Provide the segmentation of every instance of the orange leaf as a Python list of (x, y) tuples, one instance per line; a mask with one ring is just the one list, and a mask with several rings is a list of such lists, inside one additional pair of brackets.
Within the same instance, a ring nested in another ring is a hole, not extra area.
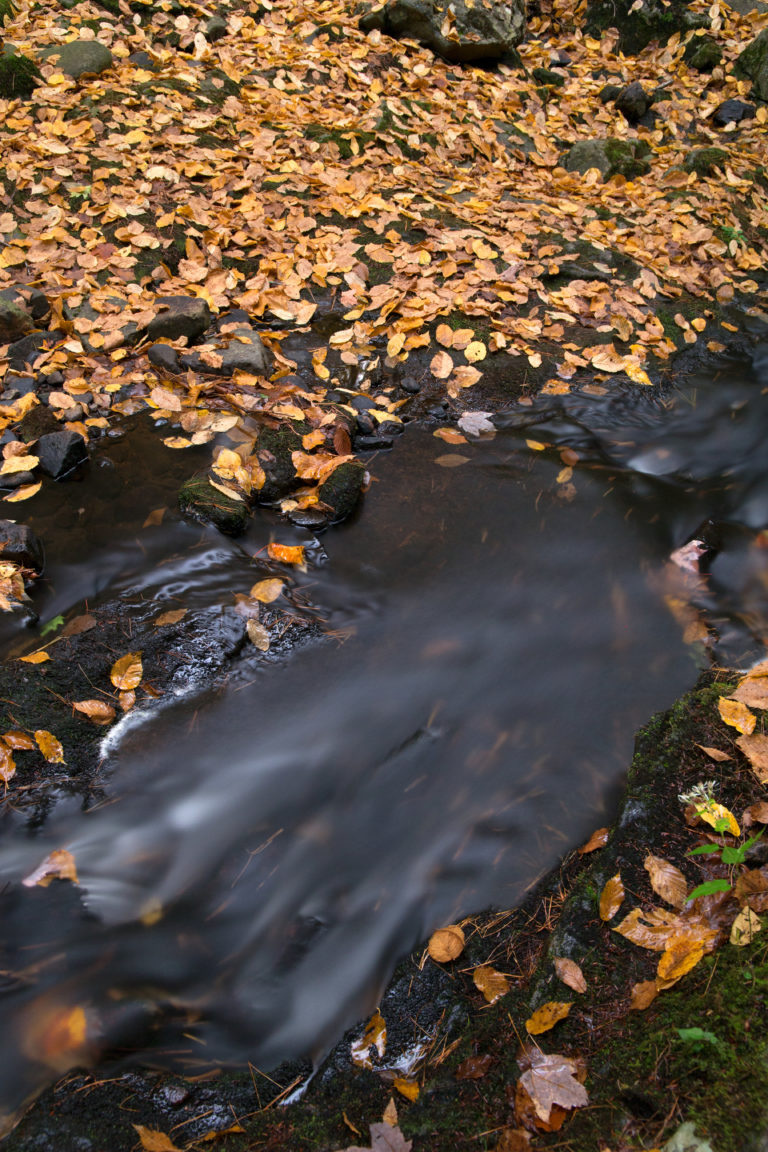
[(372, 1062), (369, 1049), (374, 1046), (379, 1057), (383, 1057), (386, 1050), (387, 1031), (385, 1021), (377, 1009), (367, 1024), (362, 1038), (351, 1045), (351, 1060), (360, 1067), (371, 1068)]
[(747, 706), (741, 702), (721, 696), (718, 702), (718, 712), (725, 723), (735, 728), (743, 735), (751, 735), (755, 729), (756, 717)]
[(619, 909), (624, 899), (625, 893), (619, 872), (606, 883), (600, 897), (599, 908), (600, 917), (604, 922), (612, 919)]
[(462, 953), (465, 942), (464, 932), (459, 925), (449, 925), (434, 932), (430, 938), (428, 945), (428, 951), (431, 958), (439, 963), (445, 963), (454, 960)]
[(296, 546), (283, 545), (278, 543), (271, 543), (268, 546), (267, 552), (270, 559), (280, 562), (300, 566), (304, 566), (304, 547), (300, 545)]
[(488, 1003), (493, 1004), (508, 992), (510, 985), (509, 979), (504, 974), (499, 972), (492, 967), (484, 965), (475, 969), (473, 973), (473, 982)]
[(437, 328), (435, 334), (436, 341), (445, 348), (449, 348), (453, 346), (454, 334), (453, 330), (446, 324), (440, 324)]
[(393, 1086), (399, 1093), (412, 1102), (418, 1098), (419, 1094), (419, 1086), (417, 1082), (413, 1080), (409, 1080), (402, 1077), (396, 1077), (393, 1082)]
[(183, 609), (170, 610), (163, 613), (154, 620), (154, 626), (157, 627), (174, 624), (180, 622), (187, 613), (188, 609)]
[(11, 730), (2, 734), (2, 740), (11, 748), (21, 750), (32, 750), (35, 746), (34, 740), (26, 733), (16, 730)]
[(50, 655), (44, 650), (40, 649), (27, 655), (19, 658), (21, 662), (32, 664), (39, 664), (47, 661), (51, 659)]
[(673, 865), (662, 858), (649, 854), (644, 861), (644, 866), (649, 875), (652, 888), (661, 898), (674, 907), (679, 909), (683, 907), (687, 897), (688, 885), (684, 875)]
[(101, 725), (109, 723), (115, 717), (116, 713), (115, 709), (105, 701), (96, 699), (90, 699), (73, 703), (74, 708), (85, 715), (95, 723)]
[(550, 1030), (560, 1021), (568, 1016), (573, 1002), (565, 1002), (551, 1001), (541, 1006), (525, 1023), (526, 1029), (530, 1035), (538, 1035)]
[(257, 582), (250, 590), (250, 597), (262, 603), (272, 603), (282, 595), (284, 584), (282, 580), (274, 579), (267, 579)]
[(133, 1125), (138, 1135), (141, 1146), (144, 1152), (181, 1152), (178, 1148), (166, 1134), (161, 1131), (152, 1129), (141, 1125)]
[(0, 743), (0, 778), (6, 785), (15, 773), (16, 769), (15, 762), (11, 754), (11, 748), (5, 743)]
[(635, 983), (631, 991), (630, 1010), (635, 1011), (644, 1011), (655, 999), (659, 991), (656, 980)]
[(143, 667), (141, 659), (141, 651), (124, 655), (111, 667), (110, 678), (113, 685), (120, 690), (133, 690), (140, 684), (143, 674)]
[(37, 745), (40, 751), (48, 762), (53, 763), (64, 763), (63, 749), (61, 744), (55, 736), (46, 730), (37, 730), (34, 734)]
[(594, 832), (587, 842), (583, 846), (578, 849), (580, 855), (586, 854), (596, 850), (606, 845), (609, 838), (609, 828), (601, 828)]

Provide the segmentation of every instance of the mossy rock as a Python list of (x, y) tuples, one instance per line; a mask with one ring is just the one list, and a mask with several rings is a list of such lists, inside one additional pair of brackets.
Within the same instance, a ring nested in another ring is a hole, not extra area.
[(333, 520), (337, 522), (347, 519), (354, 511), (361, 497), (365, 474), (365, 467), (357, 461), (349, 461), (338, 466), (319, 487), (318, 494), (321, 501), (333, 510)]
[(0, 0), (0, 26), (8, 20), (12, 19), (16, 12), (16, 8), (12, 0)]
[(704, 73), (710, 72), (721, 62), (723, 55), (722, 47), (710, 36), (706, 35), (695, 35), (689, 42), (684, 50), (683, 59), (688, 66), (697, 71)]
[(673, 0), (665, 5), (665, 0), (643, 0), (641, 7), (635, 10), (634, 0), (591, 0), (587, 7), (585, 29), (589, 34), (598, 36), (608, 28), (616, 28), (619, 32), (619, 50), (626, 55), (638, 54), (654, 40), (664, 44), (675, 32), (682, 35), (691, 30), (710, 27), (708, 18), (688, 11), (686, 0)]
[(302, 481), (297, 476), (291, 453), (303, 450), (301, 438), (293, 429), (287, 426), (276, 428), (264, 427), (260, 432), (255, 448), (255, 453), (266, 476), (265, 485), (253, 496), (259, 504), (271, 503), (283, 497), (300, 485)]
[(15, 52), (10, 46), (6, 45), (4, 50), (0, 57), (0, 98), (11, 100), (18, 98), (28, 98), (32, 93), (41, 77), (40, 71), (36, 63), (27, 57)]
[(747, 78), (752, 80), (754, 86), (752, 92), (753, 98), (768, 102), (768, 28), (766, 28), (744, 49), (735, 62), (733, 69), (734, 75), (740, 78)]
[(729, 157), (728, 151), (715, 147), (700, 147), (692, 150), (684, 159), (683, 166), (688, 173), (694, 172), (698, 175), (704, 177), (711, 175), (717, 168), (723, 168)]
[(629, 180), (647, 174), (650, 170), (649, 158), (652, 152), (644, 141), (634, 140), (604, 139), (579, 141), (570, 148), (563, 158), (564, 167), (569, 171), (583, 174), (592, 168), (599, 168), (605, 181), (618, 174)]
[(565, 83), (565, 77), (561, 74), (555, 71), (541, 67), (535, 67), (532, 72), (532, 76), (539, 85), (563, 87)]
[(211, 484), (206, 474), (202, 473), (194, 476), (181, 487), (178, 499), (180, 509), (183, 514), (206, 523), (214, 524), (224, 535), (235, 536), (242, 534), (245, 530), (249, 514), (245, 503), (229, 497)]

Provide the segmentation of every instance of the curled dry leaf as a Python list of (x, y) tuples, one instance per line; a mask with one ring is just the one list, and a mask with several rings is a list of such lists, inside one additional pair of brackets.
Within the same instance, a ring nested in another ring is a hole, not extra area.
[(379, 1058), (383, 1058), (386, 1048), (387, 1031), (385, 1022), (378, 1009), (368, 1021), (362, 1038), (352, 1043), (350, 1051), (352, 1061), (358, 1066), (371, 1069), (373, 1065), (370, 1055), (370, 1048), (374, 1046)]
[(140, 651), (133, 653), (128, 653), (115, 662), (110, 671), (110, 678), (112, 683), (116, 688), (128, 691), (134, 689), (140, 684), (143, 674), (143, 668)]
[(590, 853), (606, 845), (609, 838), (609, 828), (600, 828), (593, 833), (585, 844), (577, 850), (580, 855)]
[(569, 1015), (573, 1002), (565, 1002), (551, 1001), (541, 1006), (525, 1023), (526, 1029), (530, 1035), (538, 1035), (548, 1031)]
[(744, 703), (722, 696), (718, 700), (718, 710), (721, 717), (724, 722), (738, 731), (743, 735), (751, 735), (755, 727), (756, 717)]
[(74, 857), (65, 848), (52, 851), (39, 866), (33, 872), (23, 879), (22, 884), (27, 887), (32, 887), (36, 886), (47, 887), (53, 879), (70, 880), (77, 885), (78, 879)]
[(608, 880), (601, 894), (599, 904), (599, 916), (604, 921), (608, 921), (617, 913), (625, 897), (625, 891), (619, 872), (613, 877)]
[(572, 960), (567, 958), (554, 958), (554, 965), (557, 976), (560, 980), (573, 990), (579, 993), (583, 993), (587, 991), (587, 984), (580, 966)]
[(473, 973), (473, 982), (489, 1004), (493, 1004), (509, 991), (510, 983), (507, 976), (491, 967), (485, 965), (475, 969)]
[(96, 724), (103, 725), (112, 721), (116, 714), (115, 709), (105, 701), (96, 699), (90, 699), (73, 703), (73, 708), (85, 715)]
[(283, 591), (284, 584), (282, 580), (274, 578), (260, 581), (253, 585), (250, 591), (250, 597), (262, 603), (272, 603), (280, 597)]
[(36, 730), (34, 735), (37, 746), (44, 757), (49, 763), (65, 763), (64, 758), (62, 745), (59, 741), (53, 734), (46, 730)]
[(433, 932), (428, 944), (428, 952), (431, 958), (439, 963), (446, 963), (456, 959), (462, 953), (465, 943), (465, 937), (462, 928), (458, 925), (450, 925)]
[(687, 882), (682, 872), (669, 862), (660, 857), (650, 854), (644, 860), (644, 867), (649, 874), (651, 886), (656, 894), (675, 908), (682, 908), (686, 900), (688, 888)]
[(732, 925), (729, 939), (731, 944), (738, 946), (744, 946), (750, 943), (754, 937), (762, 928), (762, 923), (756, 913), (747, 906), (737, 915)]

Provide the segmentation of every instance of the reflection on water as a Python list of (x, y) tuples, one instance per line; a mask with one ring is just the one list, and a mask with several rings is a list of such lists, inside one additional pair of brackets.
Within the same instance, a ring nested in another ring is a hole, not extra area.
[[(658, 591), (667, 556), (709, 518), (716, 522), (719, 551), (704, 601), (742, 643), (743, 556), (754, 544), (762, 479), (761, 442), (750, 421), (762, 419), (768, 373), (743, 366), (669, 411), (652, 400), (611, 402), (579, 397), (513, 413), (493, 440), (451, 449), (425, 431), (410, 429), (394, 453), (372, 462), (374, 481), (358, 520), (322, 536), (327, 562), (310, 568), (303, 581), (331, 634), (263, 674), (256, 656), (246, 658), (225, 686), (167, 706), (114, 733), (108, 742), (114, 803), (84, 816), (53, 819), (35, 840), (19, 827), (0, 849), (7, 945), (0, 1019), (26, 1057), (7, 1056), (0, 1068), (0, 1101), (10, 1110), (47, 1079), (105, 1047), (189, 1068), (216, 1058), (248, 1058), (263, 1069), (285, 1057), (320, 1053), (373, 1005), (397, 958), (439, 924), (489, 905), (512, 906), (547, 867), (606, 818), (638, 726), (694, 681), (701, 652), (686, 646)], [(201, 567), (197, 551), (151, 571), (123, 560), (111, 577), (114, 588), (161, 592), (170, 574), (177, 594), (225, 600), (227, 559), (238, 572), (249, 550), (219, 539), (216, 563)], [(17, 883), (54, 847), (73, 852), (82, 885), (26, 890)], [(530, 450), (525, 440), (573, 445), (583, 459), (570, 476), (557, 451)], [(742, 398), (748, 419), (723, 417), (733, 396)], [(169, 538), (178, 551), (187, 529), (171, 525)], [(649, 467), (667, 451), (674, 455), (673, 467)], [(739, 541), (738, 561), (729, 560), (730, 539)], [(765, 590), (758, 562), (749, 579)], [(710, 427), (713, 409), (727, 436)], [(441, 457), (466, 456), (455, 468)]]

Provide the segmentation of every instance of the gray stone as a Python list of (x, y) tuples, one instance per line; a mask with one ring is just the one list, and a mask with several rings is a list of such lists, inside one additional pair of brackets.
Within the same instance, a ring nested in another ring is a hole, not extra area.
[(33, 365), (35, 361), (43, 352), (62, 340), (66, 339), (66, 334), (58, 329), (53, 331), (34, 331), (8, 346), (7, 354), (10, 368), (21, 372), (27, 367)]
[(756, 110), (754, 105), (749, 104), (737, 99), (727, 99), (717, 106), (711, 118), (711, 122), (719, 127), (724, 127), (733, 122), (738, 123), (745, 119), (751, 119), (755, 117)]
[(0, 290), (0, 300), (15, 304), (25, 310), (34, 321), (41, 321), (47, 316), (50, 310), (50, 305), (47, 298), (43, 292), (36, 288), (23, 285), (18, 285)]
[(3, 382), (6, 388), (14, 391), (18, 396), (25, 395), (36, 390), (36, 382), (33, 376), (25, 375), (19, 375), (13, 372), (8, 372), (4, 378)]
[(629, 140), (604, 139), (579, 141), (572, 145), (563, 158), (563, 163), (566, 170), (583, 174), (592, 168), (598, 168), (606, 181), (616, 174), (621, 175), (630, 180), (647, 173), (651, 168), (647, 158), (651, 151), (643, 141)]
[(722, 49), (718, 43), (710, 36), (705, 34), (694, 36), (686, 46), (682, 59), (693, 69), (702, 73), (709, 73), (721, 62), (723, 54)]
[(208, 305), (201, 297), (170, 296), (158, 298), (159, 310), (147, 326), (146, 335), (152, 341), (171, 340), (186, 337), (190, 342), (202, 336), (211, 323), (211, 314)]
[(752, 97), (764, 101), (768, 101), (768, 28), (766, 28), (744, 49), (735, 62), (733, 72), (738, 77), (751, 79), (753, 83)]
[(635, 124), (639, 122), (648, 110), (651, 102), (649, 94), (645, 91), (640, 82), (635, 81), (622, 89), (615, 99), (615, 107), (630, 123)]
[(208, 20), (204, 28), (204, 34), (206, 39), (210, 42), (215, 42), (225, 37), (228, 33), (228, 26), (226, 21), (221, 15), (215, 15)]
[(47, 63), (52, 64), (62, 72), (75, 79), (87, 74), (101, 74), (112, 66), (113, 62), (112, 54), (106, 46), (95, 40), (74, 40), (63, 44), (50, 46), (41, 52), (41, 59)]
[(249, 326), (237, 327), (230, 337), (230, 343), (225, 347), (215, 349), (215, 355), (221, 361), (220, 365), (207, 364), (199, 353), (195, 352), (182, 355), (180, 363), (182, 368), (230, 377), (238, 370), (262, 376), (268, 376), (272, 369), (274, 359), (264, 345), (258, 333)]
[(43, 572), (45, 561), (44, 547), (34, 532), (26, 525), (20, 524), (7, 520), (0, 520), (0, 558), (7, 561), (11, 561), (33, 571), (38, 575)]
[(147, 354), (149, 362), (155, 366), (174, 374), (178, 373), (182, 370), (179, 355), (175, 349), (169, 345), (164, 343), (159, 343), (151, 346), (148, 350)]
[(17, 341), (32, 331), (35, 325), (29, 312), (23, 307), (16, 303), (0, 299), (0, 343), (8, 343)]
[(35, 452), (39, 459), (41, 470), (55, 479), (61, 479), (88, 458), (85, 440), (78, 432), (63, 430), (42, 435), (37, 442)]
[[(490, 3), (487, 7), (462, 0), (406, 0), (386, 0), (385, 4), (375, 7), (365, 4), (359, 27), (366, 32), (377, 29), (397, 39), (412, 39), (428, 47), (448, 61), (462, 63), (480, 60), (497, 60), (512, 52), (523, 39), (526, 21), (524, 0), (513, 0), (509, 3)], [(452, 27), (445, 36), (443, 29), (447, 19), (452, 19)]]

